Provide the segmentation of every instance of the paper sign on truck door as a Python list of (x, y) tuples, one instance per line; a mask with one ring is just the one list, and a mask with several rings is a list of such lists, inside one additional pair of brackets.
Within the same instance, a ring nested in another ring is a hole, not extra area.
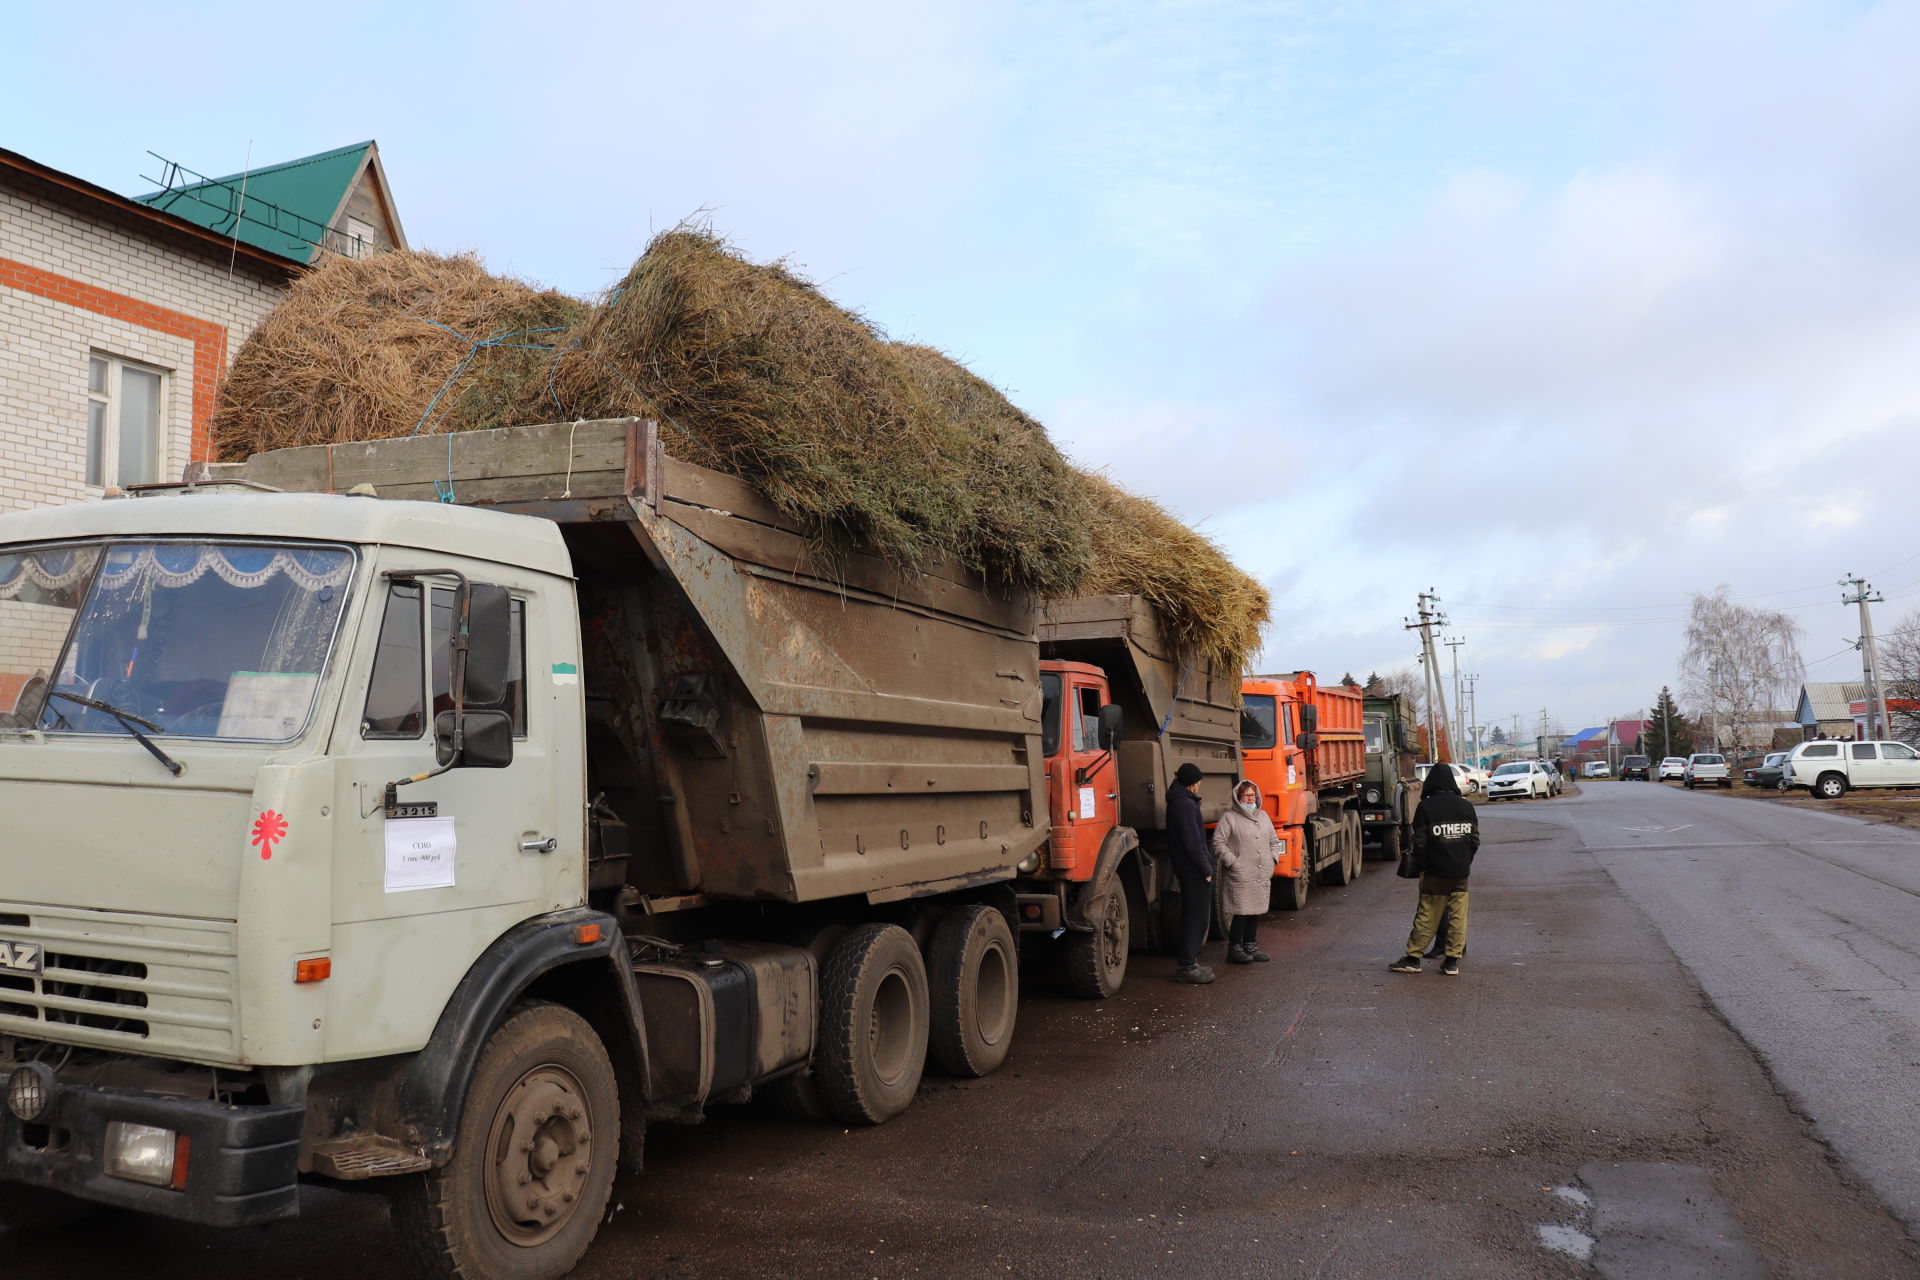
[(391, 893), (455, 886), (456, 839), (454, 821), (451, 817), (391, 819), (385, 823), (385, 891)]

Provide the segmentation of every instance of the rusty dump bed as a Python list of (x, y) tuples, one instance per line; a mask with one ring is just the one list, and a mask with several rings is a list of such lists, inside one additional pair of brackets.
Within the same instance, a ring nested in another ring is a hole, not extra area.
[(1046, 838), (1034, 606), (1026, 594), (993, 588), (955, 563), (905, 573), (867, 554), (823, 557), (797, 525), (741, 480), (664, 456), (650, 422), (612, 419), (273, 451), (213, 472), (286, 489), (344, 492), (369, 483), (382, 498), (438, 498), (556, 520), (571, 549), (579, 585), (588, 727), (588, 795), (601, 794), (627, 849), (625, 880), (646, 894), (803, 902), (858, 894), (880, 902), (1013, 877), (1015, 865)]
[(1240, 685), (1238, 672), (1222, 672), (1206, 659), (1182, 658), (1164, 641), (1149, 604), (1138, 596), (1108, 595), (1042, 601), (1038, 631), (1044, 658), (1092, 663), (1106, 672), (1114, 700), (1125, 709), (1125, 728), (1117, 756), (1120, 779), (1120, 822), (1142, 832), (1157, 832), (1165, 826), (1165, 796), (1175, 770), (1189, 760), (1202, 770), (1201, 795), (1206, 821), (1215, 821), (1231, 803), (1231, 789), (1240, 776)]

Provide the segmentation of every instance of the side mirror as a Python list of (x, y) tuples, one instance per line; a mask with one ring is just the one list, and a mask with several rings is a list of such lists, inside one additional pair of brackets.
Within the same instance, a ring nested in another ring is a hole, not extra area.
[(1304, 752), (1314, 752), (1317, 748), (1317, 733), (1308, 731), (1296, 734), (1295, 745)]
[(1299, 721), (1302, 734), (1313, 734), (1317, 729), (1317, 707), (1311, 704), (1301, 704), (1299, 708)]
[(504, 699), (508, 682), (511, 647), (511, 602), (507, 588), (496, 584), (474, 583), (470, 587), (470, 602), (464, 702), (468, 707), (497, 705)]
[(1394, 745), (1397, 749), (1404, 750), (1408, 749), (1408, 735), (1406, 723), (1399, 721), (1394, 721), (1392, 727), (1392, 738)]
[(441, 711), (435, 717), (434, 731), (437, 761), (441, 766), (458, 767), (501, 768), (509, 766), (513, 759), (513, 725), (511, 713), (500, 710), (469, 711), (465, 712), (462, 742), (455, 744), (455, 712)]
[(1124, 709), (1118, 704), (1109, 703), (1101, 707), (1099, 712), (1098, 731), (1099, 744), (1102, 750), (1111, 752), (1119, 742), (1124, 726)]

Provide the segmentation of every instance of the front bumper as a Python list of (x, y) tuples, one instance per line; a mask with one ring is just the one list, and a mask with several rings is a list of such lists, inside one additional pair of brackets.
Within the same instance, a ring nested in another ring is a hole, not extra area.
[[(238, 1106), (119, 1090), (63, 1086), (56, 1081), (50, 1106), (35, 1124), (26, 1124), (0, 1107), (0, 1180), (61, 1191), (81, 1199), (205, 1225), (228, 1227), (264, 1224), (297, 1216), (297, 1168), (303, 1107), (262, 1105)], [(113, 1120), (155, 1126), (184, 1135), (190, 1142), (185, 1187), (176, 1191), (108, 1176), (102, 1166), (104, 1135)], [(0, 1097), (4, 1097), (5, 1077), (0, 1075)]]

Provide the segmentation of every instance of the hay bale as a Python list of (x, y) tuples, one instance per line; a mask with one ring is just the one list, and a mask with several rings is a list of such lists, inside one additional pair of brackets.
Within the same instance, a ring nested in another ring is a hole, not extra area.
[(1261, 643), (1261, 631), (1269, 616), (1270, 597), (1263, 585), (1235, 565), (1215, 543), (1167, 513), (1155, 502), (1128, 492), (1098, 472), (1080, 472), (1092, 511), (1092, 569), (1081, 589), (1087, 594), (1131, 594), (1148, 600), (1170, 642), (1182, 651), (1212, 659), (1229, 671), (1242, 671)]
[(925, 345), (892, 343), (886, 347), (925, 402), (960, 430), (966, 452), (959, 466), (975, 504), (960, 554), (972, 564), (995, 566), (1012, 579), (1053, 597), (1075, 594), (1091, 569), (1091, 509), (1086, 488), (1076, 471), (1050, 440), (1043, 425), (1016, 407), (1000, 391), (945, 354)]
[(711, 231), (685, 226), (657, 235), (613, 294), (555, 359), (550, 383), (565, 418), (657, 414), (667, 448), (677, 456), (748, 479), (781, 508), (841, 547), (858, 545), (905, 564), (966, 547), (977, 504), (964, 471), (967, 448), (963, 430), (929, 406), (871, 323), (835, 304), (784, 263), (751, 264)]
[[(528, 348), (565, 335), (527, 331), (571, 327), (585, 317), (588, 308), (576, 299), (488, 273), (472, 255), (446, 256), (423, 252), (392, 252), (360, 259), (334, 258), (295, 281), (285, 298), (241, 347), (223, 382), (210, 429), (216, 457), (233, 461), (266, 449), (404, 435), (505, 425), (512, 405), (526, 398), (521, 385), (544, 376), (547, 352)], [(475, 350), (471, 339), (500, 338), (504, 343)]]

